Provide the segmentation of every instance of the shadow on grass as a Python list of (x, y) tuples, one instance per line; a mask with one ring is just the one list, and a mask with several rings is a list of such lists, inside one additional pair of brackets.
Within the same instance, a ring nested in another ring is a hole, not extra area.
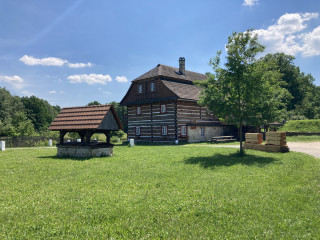
[(185, 160), (183, 161), (187, 164), (198, 164), (204, 168), (213, 168), (223, 166), (232, 166), (237, 164), (248, 165), (254, 165), (259, 167), (263, 167), (267, 165), (276, 161), (277, 161), (277, 159), (269, 157), (265, 157), (246, 154), (244, 157), (239, 157), (238, 153), (234, 153), (232, 154), (225, 155), (221, 154), (216, 154), (211, 156), (205, 157), (192, 157)]
[[(184, 142), (180, 142), (177, 144), (173, 142), (148, 142), (140, 141), (136, 141), (134, 142), (135, 146), (177, 146), (186, 145), (189, 143)], [(128, 141), (127, 141), (125, 142), (124, 142), (120, 144), (119, 143), (114, 145), (115, 146), (128, 146), (130, 145)]]
[(46, 159), (63, 160), (80, 161), (85, 161), (90, 160), (96, 158), (108, 158), (106, 157), (66, 157), (68, 156), (64, 157), (60, 157), (56, 155), (52, 156), (47, 156), (37, 157), (41, 159)]

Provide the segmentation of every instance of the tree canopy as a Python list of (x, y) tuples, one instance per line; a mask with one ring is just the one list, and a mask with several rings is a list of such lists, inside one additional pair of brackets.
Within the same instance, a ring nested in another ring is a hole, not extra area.
[(9, 91), (4, 88), (0, 88), (0, 136), (28, 136), (36, 134), (42, 133), (47, 130), (48, 127), (52, 121), (55, 117), (61, 110), (59, 106), (51, 106), (47, 101), (38, 98), (34, 96), (30, 97), (24, 97), (12, 96)]
[(288, 103), (285, 116), (283, 116), (283, 120), (296, 119), (302, 119), (307, 118), (309, 119), (320, 118), (320, 87), (314, 85), (314, 79), (312, 75), (301, 72), (299, 67), (294, 65), (294, 57), (283, 53), (276, 53), (274, 54), (268, 54), (259, 61), (267, 62), (267, 64), (272, 63), (272, 69), (278, 71), (281, 75), (282, 87), (288, 90), (291, 96), (288, 100)]

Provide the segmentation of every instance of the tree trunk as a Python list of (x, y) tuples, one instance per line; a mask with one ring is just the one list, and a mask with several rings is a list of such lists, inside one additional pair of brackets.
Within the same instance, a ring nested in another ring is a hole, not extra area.
[(244, 151), (242, 145), (242, 140), (243, 142), (242, 135), (242, 123), (240, 123), (239, 132), (240, 137), (239, 135), (240, 141), (240, 156), (244, 156)]

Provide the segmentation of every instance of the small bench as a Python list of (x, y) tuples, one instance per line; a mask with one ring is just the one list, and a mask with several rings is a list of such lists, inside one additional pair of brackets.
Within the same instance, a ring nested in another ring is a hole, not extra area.
[(220, 143), (233, 142), (238, 140), (233, 136), (215, 136), (217, 137), (212, 137), (211, 139), (211, 143)]

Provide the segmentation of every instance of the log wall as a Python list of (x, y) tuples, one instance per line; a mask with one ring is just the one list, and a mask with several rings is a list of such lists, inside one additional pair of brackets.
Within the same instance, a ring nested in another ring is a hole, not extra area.
[[(133, 138), (137, 140), (144, 141), (154, 141), (158, 142), (165, 141), (175, 141), (175, 102), (164, 102), (162, 103), (148, 104), (133, 106), (128, 106), (128, 139)], [(162, 126), (167, 126), (168, 133), (166, 136), (162, 135)], [(166, 104), (166, 112), (161, 114), (160, 107), (162, 104)], [(137, 115), (136, 112), (137, 106), (141, 106), (141, 115)], [(140, 136), (136, 136), (136, 127), (140, 127)]]
[[(158, 103), (147, 104), (128, 106), (128, 139), (133, 138), (138, 141), (165, 142), (172, 142), (176, 140), (183, 141), (187, 141), (187, 136), (181, 136), (181, 127), (191, 123), (203, 124), (220, 123), (218, 119), (217, 119), (204, 107), (199, 106), (196, 102), (177, 100), (179, 101), (170, 101)], [(166, 136), (162, 136), (162, 126), (167, 126), (168, 132)], [(161, 113), (161, 104), (166, 104), (166, 113)], [(140, 127), (140, 136), (136, 136), (136, 127)], [(137, 116), (137, 107), (141, 107), (141, 114)]]

